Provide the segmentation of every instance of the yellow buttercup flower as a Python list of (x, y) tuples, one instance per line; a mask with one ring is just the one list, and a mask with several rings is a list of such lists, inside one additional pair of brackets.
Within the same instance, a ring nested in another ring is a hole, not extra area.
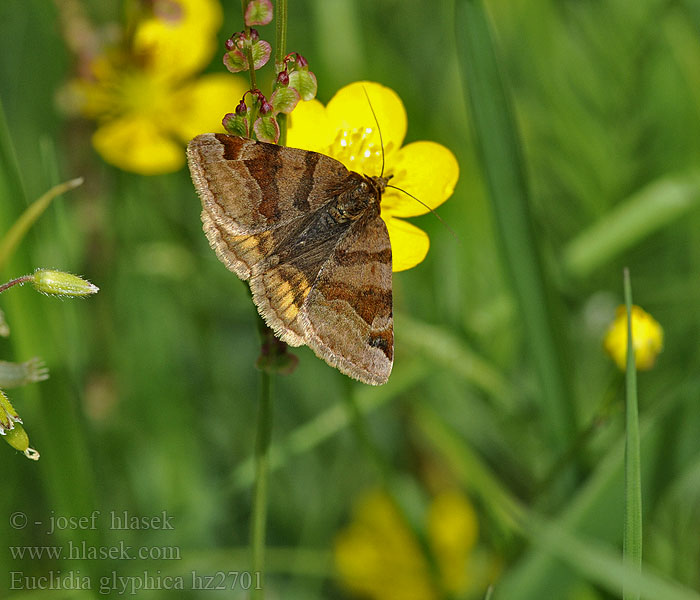
[(69, 88), (71, 100), (83, 116), (97, 120), (99, 125), (93, 136), (93, 145), (106, 161), (122, 169), (148, 175), (173, 172), (185, 164), (184, 144), (201, 131), (222, 131), (221, 118), (232, 109), (246, 90), (245, 80), (228, 74), (195, 76), (211, 59), (216, 49), (216, 33), (222, 22), (221, 8), (216, 0), (155, 0), (151, 14), (136, 25), (128, 47), (110, 48), (95, 58), (89, 66), (89, 75), (71, 82)]
[(391, 500), (385, 493), (377, 491), (368, 494), (356, 506), (351, 523), (337, 536), (334, 551), (335, 564), (342, 583), (350, 590), (373, 600), (435, 600), (445, 593), (454, 594), (464, 593), (470, 586), (469, 560), (477, 541), (478, 527), (475, 511), (465, 496), (457, 491), (448, 491), (435, 496), (429, 507), (427, 517), (427, 540), (436, 563), (437, 577), (431, 574), (430, 566), (413, 534), (402, 519)]
[[(407, 127), (406, 113), (402, 102), (393, 90), (373, 82), (355, 82), (339, 90), (325, 107), (316, 100), (300, 103), (289, 117), (287, 145), (326, 154), (338, 160), (351, 170), (370, 176), (380, 175), (382, 170), (382, 149), (377, 124), (379, 122), (384, 148), (384, 176), (393, 176), (389, 184), (402, 188), (432, 209), (440, 205), (452, 194), (459, 175), (459, 167), (454, 155), (442, 145), (428, 141), (417, 141), (402, 147)], [(421, 262), (428, 252), (429, 240), (427, 233), (402, 219), (425, 214), (430, 211), (414, 199), (395, 189), (387, 188), (382, 198), (381, 215), (387, 226), (391, 241), (394, 271), (409, 269)], [(376, 114), (376, 122), (371, 110)]]
[[(654, 365), (657, 357), (663, 347), (663, 330), (659, 323), (639, 306), (633, 305), (631, 311), (632, 336), (635, 354), (635, 363), (638, 370), (650, 370)], [(627, 320), (626, 307), (622, 305), (617, 308), (616, 317), (608, 329), (604, 341), (604, 348), (622, 371), (626, 370), (627, 350)]]

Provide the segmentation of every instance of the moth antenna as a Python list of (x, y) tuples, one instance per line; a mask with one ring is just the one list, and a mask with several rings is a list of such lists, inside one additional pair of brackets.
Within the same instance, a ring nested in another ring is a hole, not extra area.
[(391, 188), (399, 191), (405, 194), (415, 200), (424, 207), (437, 218), (440, 222), (451, 234), (457, 242), (461, 244), (461, 240), (454, 230), (445, 222), (437, 212), (421, 200), (403, 189), (393, 185), (387, 184), (385, 188)]
[(378, 119), (374, 110), (367, 91), (363, 85), (363, 90), (365, 94), (377, 128), (380, 139), (381, 152), (382, 160), (382, 166), (381, 170), (380, 177), (384, 177), (383, 176), (385, 165), (385, 156), (381, 129), (379, 124)]

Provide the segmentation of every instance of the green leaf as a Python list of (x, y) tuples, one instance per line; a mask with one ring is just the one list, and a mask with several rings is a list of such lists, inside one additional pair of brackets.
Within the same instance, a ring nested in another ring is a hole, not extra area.
[(265, 25), (271, 22), (273, 15), (273, 7), (270, 0), (250, 0), (245, 12), (245, 22), (246, 26), (259, 25)]
[[(263, 40), (259, 40), (252, 45), (252, 51), (254, 67), (257, 70), (263, 67), (269, 60), (271, 53), (271, 47), (269, 43)], [(246, 62), (246, 69), (247, 67), (247, 60)]]
[(237, 73), (248, 69), (248, 62), (246, 56), (239, 50), (232, 50), (224, 54), (223, 63), (231, 73)]
[(303, 100), (306, 101), (313, 99), (316, 95), (317, 91), (317, 81), (315, 76), (311, 71), (305, 70), (297, 70), (290, 73), (289, 78), (289, 87), (296, 89)]
[(249, 129), (248, 119), (244, 116), (233, 113), (228, 113), (222, 121), (222, 123), (226, 131), (231, 134), (243, 137), (248, 137)]
[(276, 118), (271, 114), (259, 117), (255, 122), (253, 127), (258, 140), (273, 143), (278, 142), (280, 130)]
[(279, 87), (274, 92), (270, 100), (275, 112), (281, 112), (287, 114), (291, 113), (298, 103), (300, 99), (300, 95), (296, 89), (289, 87)]

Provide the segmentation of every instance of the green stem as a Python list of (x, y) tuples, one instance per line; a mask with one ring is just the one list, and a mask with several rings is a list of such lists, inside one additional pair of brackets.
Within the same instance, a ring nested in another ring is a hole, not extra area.
[(269, 451), (272, 427), (271, 374), (263, 369), (260, 373), (259, 404), (258, 409), (256, 441), (254, 454), (255, 462), (255, 477), (251, 525), (251, 535), (252, 569), (255, 581), (261, 581), (261, 586), (253, 591), (252, 598), (264, 599), (264, 568), (266, 529), (267, 501), (267, 484), (269, 464)]
[(275, 67), (277, 74), (283, 69), (283, 62), (286, 55), (287, 14), (287, 0), (277, 0), (276, 23), (276, 44)]
[[(623, 552), (623, 559), (626, 564), (641, 573), (642, 566), (642, 513), (641, 480), (640, 438), (639, 429), (636, 370), (632, 328), (632, 296), (629, 269), (624, 269), (624, 291), (627, 314), (627, 354), (626, 377), (626, 405), (625, 470), (625, 502)], [(623, 585), (623, 600), (639, 600), (640, 594), (635, 590), (626, 589)]]
[[(252, 51), (252, 47), (248, 44), (246, 51), (247, 60), (249, 65), (249, 72), (251, 87), (251, 89), (257, 89), (254, 61)], [(248, 0), (241, 0), (242, 14), (245, 21), (245, 15), (248, 3)], [(244, 28), (247, 37), (248, 35), (249, 37), (251, 28), (246, 24)]]
[[(276, 43), (275, 66), (276, 75), (283, 69), (283, 62), (286, 55), (287, 19), (287, 0), (277, 0), (276, 7)], [(286, 145), (287, 118), (286, 114), (280, 113), (277, 118), (280, 132), (278, 143), (280, 145)]]

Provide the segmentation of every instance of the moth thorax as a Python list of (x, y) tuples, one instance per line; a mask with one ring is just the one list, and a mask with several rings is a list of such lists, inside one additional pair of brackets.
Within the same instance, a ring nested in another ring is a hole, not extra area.
[(337, 198), (334, 213), (336, 220), (341, 221), (346, 221), (357, 220), (362, 217), (367, 216), (376, 216), (380, 212), (381, 190), (375, 182), (373, 178), (357, 178), (356, 184), (342, 192)]

